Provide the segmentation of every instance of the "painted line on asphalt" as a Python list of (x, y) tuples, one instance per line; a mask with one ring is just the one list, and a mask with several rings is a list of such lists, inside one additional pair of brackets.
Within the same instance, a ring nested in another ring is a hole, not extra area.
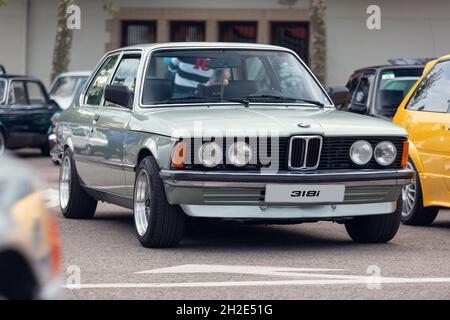
[(65, 285), (64, 288), (71, 289), (90, 289), (113, 288), (168, 288), (211, 287), (232, 287), (255, 286), (294, 286), (317, 285), (365, 285), (369, 288), (384, 284), (406, 284), (429, 283), (450, 283), (450, 277), (432, 278), (428, 277), (424, 278), (384, 277), (379, 274), (361, 275), (332, 274), (328, 273), (319, 273), (333, 271), (338, 272), (347, 271), (343, 269), (303, 268), (269, 267), (251, 266), (215, 265), (193, 264), (184, 265), (161, 268), (137, 272), (134, 274), (211, 274), (215, 273), (228, 274), (243, 274), (264, 276), (314, 278), (316, 279), (273, 280), (233, 281), (217, 281), (154, 283), (103, 283), (69, 284)]
[(170, 283), (96, 283), (84, 284), (64, 285), (63, 287), (67, 289), (90, 289), (123, 288), (181, 288), (204, 287), (233, 287), (256, 286), (295, 286), (318, 285), (355, 285), (398, 284), (436, 283), (450, 283), (450, 278), (380, 278), (376, 279), (372, 277), (368, 279), (359, 278), (361, 279), (323, 280), (277, 280), (255, 281), (235, 281), (213, 282), (192, 282)]

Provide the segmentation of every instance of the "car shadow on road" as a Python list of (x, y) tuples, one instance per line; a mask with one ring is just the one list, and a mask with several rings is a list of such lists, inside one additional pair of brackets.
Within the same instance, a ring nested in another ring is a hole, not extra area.
[(39, 158), (46, 157), (42, 155), (39, 149), (21, 149), (17, 150), (9, 151), (9, 154), (18, 158), (26, 159), (31, 158)]
[[(316, 228), (313, 230), (307, 228), (312, 224), (290, 225), (249, 225), (232, 222), (218, 221), (208, 221), (199, 223), (189, 228), (185, 238), (181, 245), (186, 248), (200, 248), (211, 249), (211, 247), (235, 249), (243, 249), (248, 248), (266, 250), (269, 248), (297, 249), (328, 248), (335, 246), (344, 246), (353, 245), (350, 239), (338, 234), (330, 235)], [(341, 226), (335, 225), (336, 228), (344, 228)]]
[[(350, 250), (356, 246), (374, 247), (381, 246), (386, 246), (386, 244), (355, 244), (346, 233), (342, 225), (334, 224), (327, 222), (323, 222), (322, 227), (327, 223), (331, 225), (324, 228), (307, 223), (299, 225), (251, 225), (227, 221), (213, 220), (207, 221), (200, 221), (190, 224), (180, 245), (176, 250), (184, 249), (211, 250), (211, 248), (223, 249), (242, 250), (252, 249), (252, 251), (273, 249), (294, 250), (327, 250), (335, 248)], [(120, 229), (130, 234), (130, 236), (134, 236), (133, 216), (131, 212), (126, 214), (104, 213), (95, 216), (93, 220), (101, 220), (101, 224), (109, 222), (114, 223), (114, 230)], [(335, 229), (330, 234), (330, 226)], [(395, 246), (394, 242), (387, 245), (390, 246)]]

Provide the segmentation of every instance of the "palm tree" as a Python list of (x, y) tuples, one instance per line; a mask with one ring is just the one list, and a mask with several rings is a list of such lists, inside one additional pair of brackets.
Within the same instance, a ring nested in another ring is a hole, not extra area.
[(310, 62), (310, 66), (312, 70), (315, 74), (321, 83), (325, 83), (326, 79), (326, 11), (327, 5), (325, 0), (310, 0), (310, 9), (309, 7), (311, 37)]
[(58, 0), (57, 5), (57, 25), (54, 49), (53, 52), (53, 57), (51, 75), (51, 82), (59, 74), (67, 71), (70, 61), (71, 48), (72, 44), (73, 30), (67, 27), (67, 8), (73, 4), (73, 0)]

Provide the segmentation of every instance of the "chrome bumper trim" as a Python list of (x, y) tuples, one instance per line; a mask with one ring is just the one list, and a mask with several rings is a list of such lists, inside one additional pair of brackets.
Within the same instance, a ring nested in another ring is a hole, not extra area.
[(248, 172), (204, 171), (200, 172), (196, 171), (176, 170), (160, 170), (160, 177), (167, 185), (185, 187), (241, 187), (256, 188), (265, 186), (268, 183), (312, 183), (317, 184), (330, 183), (343, 184), (347, 186), (386, 185), (405, 185), (411, 183), (415, 177), (415, 171), (407, 169), (401, 169), (397, 170), (357, 170), (329, 171), (293, 172), (266, 173), (264, 172)]

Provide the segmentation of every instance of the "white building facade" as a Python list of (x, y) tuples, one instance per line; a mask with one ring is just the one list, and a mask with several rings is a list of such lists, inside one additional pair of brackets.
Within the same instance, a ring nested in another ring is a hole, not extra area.
[[(310, 34), (308, 11), (309, 0), (290, 1), (291, 5), (279, 0), (114, 0), (74, 0), (81, 10), (81, 30), (74, 30), (74, 35), (69, 70), (91, 70), (106, 51), (125, 45), (143, 42), (192, 41), (236, 41), (269, 43), (291, 47), (307, 62), (309, 58)], [(402, 57), (428, 57), (439, 56), (450, 52), (450, 0), (430, 0), (426, 2), (417, 0), (328, 0), (327, 17), (327, 85), (343, 85), (352, 71), (360, 67), (386, 63), (387, 59)], [(0, 64), (4, 65), (9, 73), (29, 74), (38, 77), (48, 84), (49, 80), (56, 26), (56, 0), (12, 0), (9, 5), (0, 7)], [(377, 5), (381, 10), (380, 29), (369, 29), (366, 24), (370, 16), (366, 9), (371, 5)], [(107, 12), (103, 6), (111, 3), (120, 10), (116, 13)]]

